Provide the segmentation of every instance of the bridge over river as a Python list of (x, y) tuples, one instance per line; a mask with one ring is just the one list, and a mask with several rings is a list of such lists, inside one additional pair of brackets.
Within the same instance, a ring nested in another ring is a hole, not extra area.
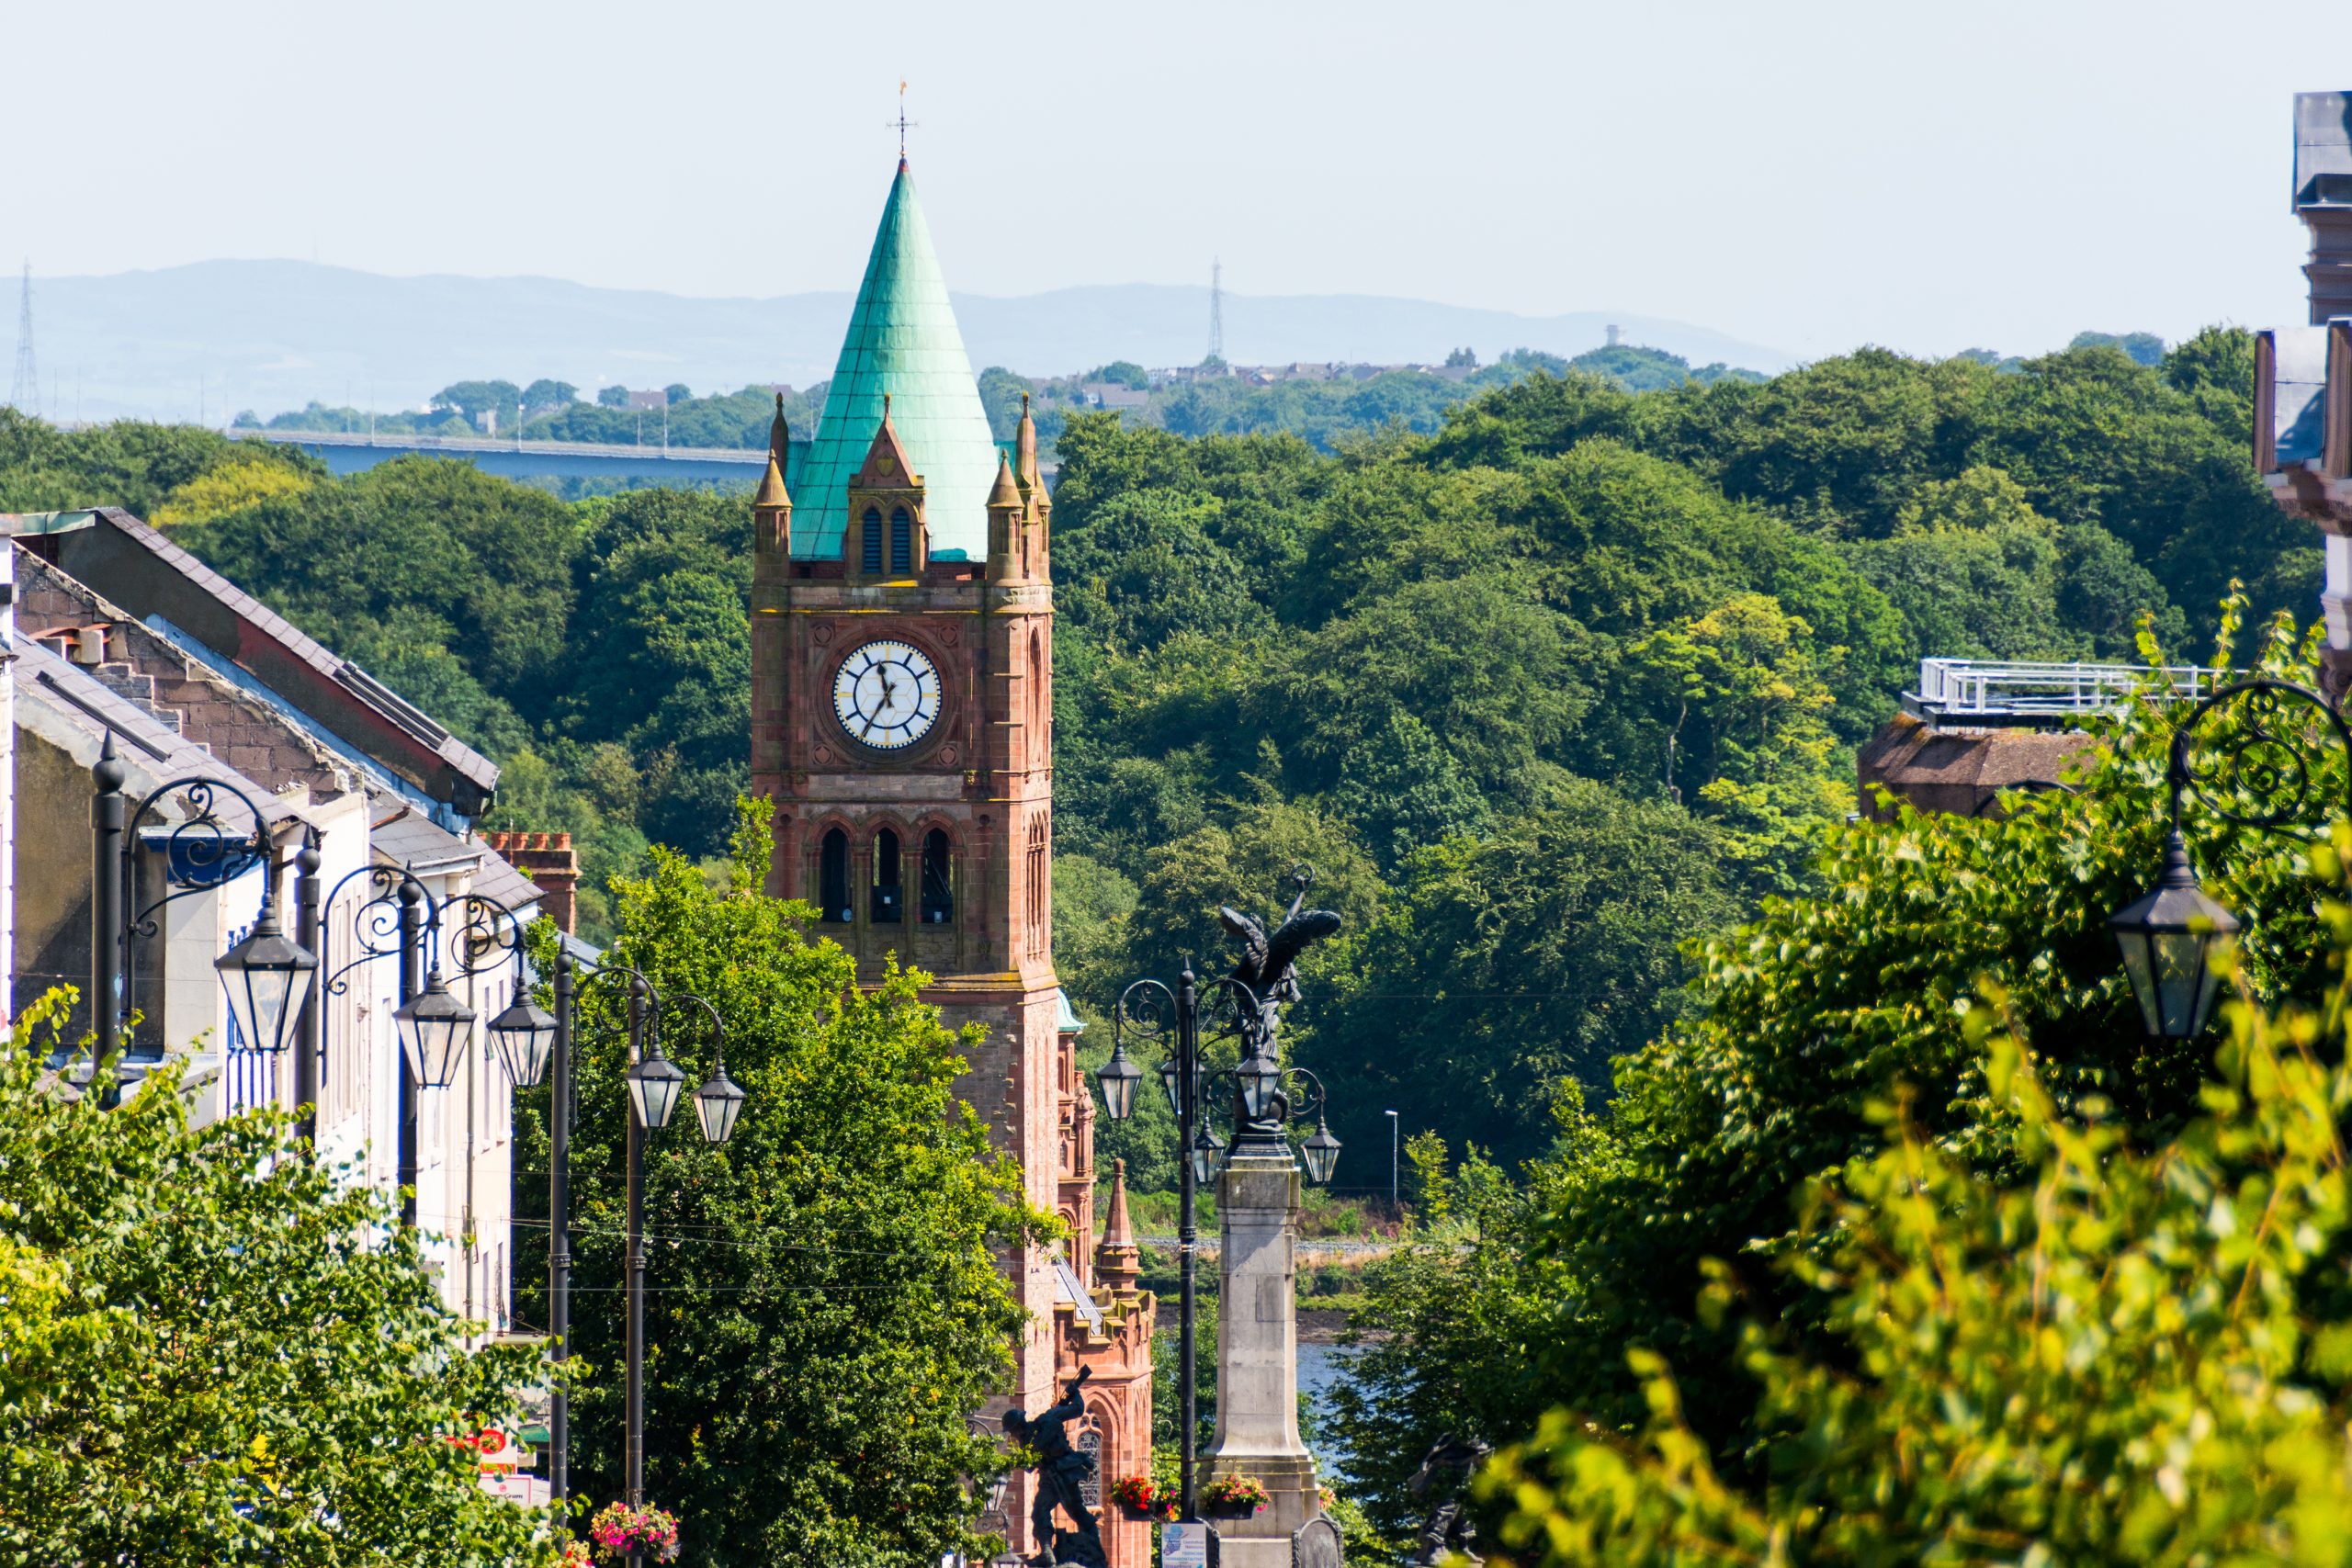
[[(766, 450), (433, 437), (408, 434), (330, 433), (285, 430), (232, 431), (240, 438), (298, 446), (322, 458), (336, 474), (356, 472), (399, 457), (422, 455), (463, 459), (489, 472), (514, 479), (564, 478), (629, 478), (669, 486), (719, 485), (755, 487), (766, 461)], [(809, 443), (795, 439), (787, 452), (787, 485), (797, 481)]]

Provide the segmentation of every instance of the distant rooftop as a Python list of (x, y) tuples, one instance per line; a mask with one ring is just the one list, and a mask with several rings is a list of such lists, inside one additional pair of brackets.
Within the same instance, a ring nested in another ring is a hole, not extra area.
[(2296, 95), (2296, 143), (2294, 164), (2294, 204), (2299, 209), (2318, 207), (2352, 207), (2352, 92), (2308, 92)]
[(1905, 710), (1937, 728), (2063, 728), (2075, 727), (2087, 717), (2119, 709), (2132, 692), (2154, 675), (2170, 683), (2178, 697), (2192, 701), (2241, 676), (2196, 666), (2161, 668), (2122, 664), (1923, 659), (1917, 688), (1902, 694)]

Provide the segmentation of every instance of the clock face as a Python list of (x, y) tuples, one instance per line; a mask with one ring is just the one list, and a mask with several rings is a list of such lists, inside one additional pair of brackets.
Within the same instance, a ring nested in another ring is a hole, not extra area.
[(922, 739), (936, 723), (942, 708), (942, 686), (937, 668), (924, 652), (902, 641), (888, 639), (868, 642), (850, 651), (835, 674), (833, 700), (838, 719), (848, 735), (867, 746), (885, 750), (901, 750)]

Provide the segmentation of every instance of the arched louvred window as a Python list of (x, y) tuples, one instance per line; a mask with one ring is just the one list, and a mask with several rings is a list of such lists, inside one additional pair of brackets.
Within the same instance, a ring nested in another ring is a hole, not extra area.
[(862, 540), (861, 570), (866, 573), (878, 574), (883, 570), (883, 542), (880, 514), (877, 510), (869, 508), (864, 515), (861, 527)]
[(933, 829), (925, 835), (922, 850), (921, 896), (921, 920), (926, 924), (946, 924), (952, 920), (954, 908), (949, 839), (944, 830)]
[(1028, 953), (1043, 959), (1048, 952), (1048, 874), (1049, 837), (1046, 817), (1042, 814), (1031, 818), (1027, 838), (1025, 896)]
[(905, 902), (901, 882), (900, 842), (895, 830), (885, 828), (876, 837), (874, 850), (874, 886), (872, 891), (870, 919), (875, 924), (897, 924), (904, 921)]
[(850, 901), (849, 840), (840, 829), (829, 829), (821, 840), (820, 859), (819, 897), (821, 920), (832, 923), (849, 923), (854, 919)]
[(893, 573), (906, 573), (912, 570), (912, 525), (910, 513), (903, 507), (893, 510), (889, 530), (890, 569)]

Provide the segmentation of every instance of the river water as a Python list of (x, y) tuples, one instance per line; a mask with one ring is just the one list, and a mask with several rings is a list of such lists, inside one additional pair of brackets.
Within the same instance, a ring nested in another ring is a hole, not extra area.
[[(1329, 1410), (1325, 1402), (1333, 1387), (1352, 1378), (1352, 1363), (1362, 1348), (1339, 1346), (1328, 1343), (1302, 1342), (1297, 1345), (1297, 1388), (1312, 1413), (1320, 1414)], [(1308, 1420), (1318, 1428), (1308, 1442), (1316, 1456), (1320, 1472), (1329, 1480), (1344, 1480), (1348, 1467), (1348, 1456), (1326, 1421), (1315, 1421), (1311, 1413)]]

